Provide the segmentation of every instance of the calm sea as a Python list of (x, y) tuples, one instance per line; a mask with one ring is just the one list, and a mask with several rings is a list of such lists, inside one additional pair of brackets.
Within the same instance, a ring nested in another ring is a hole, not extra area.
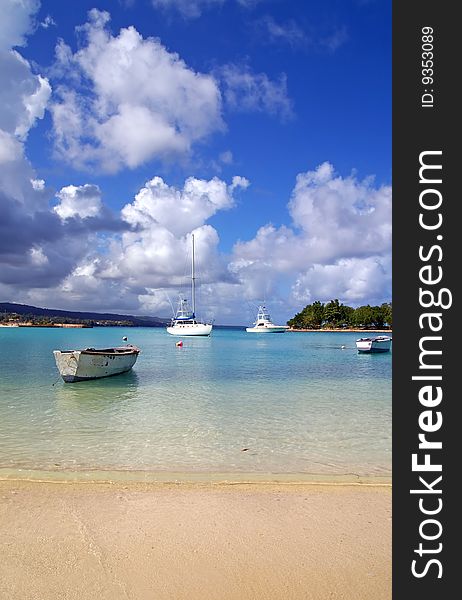
[[(163, 329), (139, 328), (47, 329), (29, 328), (0, 328), (0, 477), (40, 471), (55, 478), (70, 477), (74, 473), (120, 472), (121, 476), (145, 477), (149, 474), (209, 474), (226, 473), (249, 474), (344, 476), (390, 476), (391, 468), (391, 353), (359, 356), (355, 347), (356, 333), (289, 333), (257, 336), (238, 330), (215, 330), (210, 338), (184, 338), (184, 347), (176, 347), (177, 338), (168, 335)], [(54, 364), (53, 349), (73, 349), (121, 345), (123, 336), (143, 350), (131, 372), (110, 378), (64, 385)]]

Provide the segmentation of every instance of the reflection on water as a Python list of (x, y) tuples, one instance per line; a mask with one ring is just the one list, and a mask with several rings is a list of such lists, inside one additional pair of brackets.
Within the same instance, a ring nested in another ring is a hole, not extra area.
[[(354, 342), (357, 335), (344, 333), (287, 334), (254, 336), (241, 331), (216, 330), (210, 338), (183, 338), (183, 348), (175, 347), (176, 339), (158, 329), (130, 329), (129, 340), (143, 349), (133, 369), (127, 373), (93, 381), (65, 384), (59, 379), (52, 353), (55, 348), (117, 345), (127, 332), (118, 328), (98, 328), (87, 330), (0, 330), (0, 467), (53, 470), (84, 469), (151, 471), (322, 473), (388, 474), (391, 467), (391, 354), (357, 355)], [(18, 364), (24, 366), (18, 378)]]
[(72, 384), (66, 384), (61, 380), (55, 384), (55, 388), (54, 397), (56, 401), (57, 410), (69, 411), (69, 410), (105, 412), (114, 410), (115, 405), (132, 400), (136, 399), (138, 384), (139, 380), (137, 374), (133, 370), (126, 373), (105, 378)]

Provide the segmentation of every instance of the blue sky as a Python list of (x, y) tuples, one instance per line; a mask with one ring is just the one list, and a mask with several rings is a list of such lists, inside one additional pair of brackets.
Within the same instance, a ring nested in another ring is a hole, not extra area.
[(58, 308), (105, 310), (166, 316), (170, 313), (169, 301), (184, 284), (191, 232), (195, 232), (201, 281), (200, 302), (204, 316), (213, 316), (218, 323), (245, 323), (252, 317), (250, 308), (264, 298), (278, 319), (284, 321), (310, 301), (337, 298), (351, 305), (388, 301), (391, 296), (391, 3), (383, 1), (181, 0), (81, 1), (7, 0), (0, 32), (0, 72), (3, 82), (0, 107), (0, 207), (5, 215), (0, 245), (0, 298)]

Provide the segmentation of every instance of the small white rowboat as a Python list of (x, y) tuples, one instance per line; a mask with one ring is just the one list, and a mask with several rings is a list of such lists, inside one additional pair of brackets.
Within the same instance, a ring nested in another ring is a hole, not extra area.
[(129, 371), (134, 365), (141, 350), (135, 346), (131, 345), (102, 349), (88, 348), (83, 350), (53, 351), (57, 367), (61, 376), (66, 383), (76, 382), (89, 380), (116, 375)]
[(392, 338), (385, 336), (377, 336), (379, 337), (367, 338), (361, 338), (356, 341), (356, 345), (358, 352), (363, 353), (371, 353), (388, 352), (391, 346)]

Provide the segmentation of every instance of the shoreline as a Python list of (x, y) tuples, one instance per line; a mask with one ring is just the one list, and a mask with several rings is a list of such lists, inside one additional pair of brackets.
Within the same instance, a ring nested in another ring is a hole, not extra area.
[(153, 598), (157, 600), (239, 600), (243, 598), (251, 600), (351, 600), (388, 600), (391, 595), (391, 487), (344, 484), (333, 486), (306, 484), (183, 485), (150, 483), (48, 483), (17, 481), (0, 481), (0, 576), (2, 592), (11, 600), (28, 598), (104, 600), (133, 600)]
[(324, 485), (339, 486), (343, 485), (366, 486), (391, 486), (392, 480), (392, 473), (376, 474), (360, 474), (352, 472), (343, 474), (321, 473), (280, 473), (258, 472), (220, 472), (192, 471), (188, 472), (172, 471), (143, 471), (86, 469), (78, 470), (48, 470), (17, 468), (0, 468), (0, 482), (6, 481), (75, 484), (81, 483), (96, 484), (134, 484), (171, 485), (211, 485), (215, 486), (238, 485), (260, 485), (264, 486), (279, 485)]

